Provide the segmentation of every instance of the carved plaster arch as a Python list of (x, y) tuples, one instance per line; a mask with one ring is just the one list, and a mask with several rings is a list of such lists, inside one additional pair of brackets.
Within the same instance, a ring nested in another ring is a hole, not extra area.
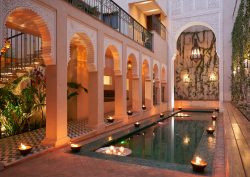
[(154, 75), (154, 79), (157, 81), (159, 81), (159, 68), (158, 63), (154, 63), (153, 70)]
[(130, 56), (134, 56), (131, 58), (134, 58), (132, 62), (133, 70), (133, 77), (138, 77), (139, 75), (139, 53), (138, 51), (133, 49), (129, 47), (127, 49), (127, 62), (129, 61), (130, 57)]
[[(71, 18), (67, 18), (67, 58), (69, 63), (70, 55), (70, 46), (72, 38), (74, 34), (81, 34), (82, 38), (82, 39), (86, 41), (86, 47), (91, 48), (92, 57), (88, 59), (87, 66), (89, 71), (92, 72), (97, 71), (97, 31), (89, 27), (85, 24), (82, 24), (82, 23)], [(87, 46), (87, 45), (91, 45), (91, 46)], [(94, 47), (91, 47), (92, 45)]]
[(0, 42), (1, 48), (4, 44), (4, 40), (7, 36), (7, 28), (5, 24), (7, 20), (8, 16), (9, 16), (14, 12), (18, 10), (24, 10), (27, 12), (29, 12), (33, 14), (31, 15), (35, 15), (42, 19), (42, 20), (44, 24), (39, 24), (44, 26), (40, 26), (39, 31), (43, 39), (43, 58), (46, 65), (55, 64), (56, 64), (56, 38), (55, 40), (56, 32), (56, 16), (55, 11), (54, 11), (34, 2), (35, 1), (27, 0), (2, 0), (0, 4)]
[[(78, 59), (85, 62), (86, 62), (87, 68), (89, 72), (97, 71), (96, 70), (96, 65), (94, 63), (94, 47), (91, 41), (88, 36), (84, 33), (75, 33), (72, 37), (70, 43), (70, 47), (69, 47), (71, 50), (71, 45), (74, 45), (78, 47), (79, 49), (82, 48), (82, 50), (78, 50), (84, 52), (83, 49), (85, 49), (86, 54), (86, 58), (83, 53), (82, 55), (80, 52), (79, 56), (82, 57)], [(69, 55), (70, 55), (68, 59), (68, 64), (71, 58), (71, 52), (70, 50)]]
[(166, 77), (167, 79), (166, 74), (166, 66), (164, 65), (162, 65), (161, 70), (161, 81), (162, 83), (166, 83), (167, 80)]
[[(122, 75), (122, 64), (121, 60), (122, 52), (122, 44), (117, 41), (114, 40), (108, 37), (105, 37), (104, 40), (104, 57), (108, 48), (111, 50), (113, 56), (114, 62), (114, 69), (115, 75)], [(104, 63), (104, 68), (105, 66), (105, 61), (102, 63)], [(105, 60), (105, 56), (104, 59)]]
[(117, 48), (115, 46), (111, 45), (109, 45), (105, 50), (105, 54), (109, 48), (110, 52), (111, 51), (113, 57), (114, 65), (114, 71), (115, 75), (122, 75), (120, 65), (120, 55)]
[(142, 66), (142, 71), (144, 74), (146, 80), (150, 80), (151, 79), (150, 75), (151, 76), (150, 72), (151, 74), (150, 70), (150, 66), (148, 62), (149, 61), (145, 59), (144, 61), (143, 59)]

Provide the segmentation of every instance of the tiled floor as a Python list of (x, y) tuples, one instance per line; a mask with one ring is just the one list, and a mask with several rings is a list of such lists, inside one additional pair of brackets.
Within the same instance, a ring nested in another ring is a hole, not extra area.
[[(10, 137), (0, 139), (0, 161), (6, 166), (18, 161), (24, 158), (24, 157), (20, 155), (19, 151), (17, 149), (21, 142), (22, 143), (29, 145), (33, 147), (32, 151), (30, 155), (42, 152), (50, 148), (49, 146), (45, 146), (41, 144), (41, 142), (44, 138), (45, 134), (45, 130), (46, 129), (43, 128), (17, 135)], [(91, 132), (93, 130), (86, 127), (87, 123), (87, 122), (83, 120), (84, 121), (70, 122), (69, 121), (68, 128), (68, 135), (71, 139), (72, 138), (78, 137)]]

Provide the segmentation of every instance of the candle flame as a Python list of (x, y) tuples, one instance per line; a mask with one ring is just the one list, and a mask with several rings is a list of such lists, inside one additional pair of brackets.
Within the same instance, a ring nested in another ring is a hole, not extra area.
[(22, 143), (21, 142), (20, 149), (25, 150), (28, 148)]
[(77, 144), (71, 144), (71, 147), (79, 147), (79, 145)]
[(200, 163), (201, 165), (201, 160), (202, 160), (198, 155), (195, 160), (195, 163), (199, 165)]

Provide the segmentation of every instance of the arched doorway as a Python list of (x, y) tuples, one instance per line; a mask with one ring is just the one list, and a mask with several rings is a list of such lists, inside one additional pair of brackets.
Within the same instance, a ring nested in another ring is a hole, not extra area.
[[(19, 65), (23, 67), (22, 62), (26, 62), (25, 68), (28, 64), (32, 69), (35, 60), (39, 60), (40, 64), (45, 64), (45, 71), (46, 89), (43, 90), (44, 97), (43, 98), (44, 103), (40, 104), (42, 106), (41, 110), (46, 110), (46, 134), (45, 138), (44, 143), (49, 144), (55, 145), (55, 146), (63, 144), (69, 141), (69, 139), (67, 136), (67, 120), (65, 115), (61, 116), (59, 122), (58, 117), (58, 92), (57, 87), (58, 83), (57, 74), (57, 68), (55, 64), (54, 66), (56, 60), (52, 54), (56, 52), (52, 50), (52, 43), (51, 36), (50, 32), (48, 28), (47, 21), (35, 11), (25, 7), (19, 7), (14, 9), (7, 14), (5, 21), (4, 33), (11, 34), (7, 37), (13, 39), (11, 46), (13, 50), (18, 48), (15, 52), (11, 52), (11, 56), (10, 63), (11, 66), (17, 66), (12, 68), (11, 72), (20, 72), (15, 68), (20, 69)], [(15, 35), (21, 37), (18, 39), (14, 39)], [(40, 40), (33, 40), (37, 37)], [(59, 103), (63, 106), (66, 105), (63, 103)], [(8, 33), (10, 28), (12, 32)], [(36, 56), (36, 59), (32, 58)], [(17, 47), (21, 46), (20, 48)], [(66, 89), (61, 92), (65, 91)]]
[(130, 110), (137, 112), (138, 112), (141, 110), (141, 106), (139, 98), (139, 83), (138, 70), (138, 66), (136, 58), (134, 54), (130, 54), (128, 57), (127, 64), (127, 82), (126, 80), (127, 86), (126, 88), (127, 92), (127, 109)]
[(126, 114), (126, 106), (124, 109), (124, 104), (126, 100), (126, 94), (124, 89), (123, 91), (125, 85), (124, 85), (120, 67), (120, 55), (117, 48), (113, 45), (108, 45), (105, 51), (105, 57), (104, 78), (104, 117), (113, 116), (117, 119), (123, 119)]
[(151, 79), (150, 75), (149, 64), (147, 60), (144, 60), (142, 66), (142, 104), (145, 105), (147, 109), (150, 109), (152, 106), (152, 86)]
[(174, 62), (174, 89), (175, 107), (189, 107), (194, 108), (203, 107), (212, 108), (219, 107), (219, 59), (217, 54), (216, 45), (216, 39), (215, 35), (212, 30), (204, 26), (193, 26), (186, 29), (182, 32), (178, 38), (176, 46), (177, 52)]

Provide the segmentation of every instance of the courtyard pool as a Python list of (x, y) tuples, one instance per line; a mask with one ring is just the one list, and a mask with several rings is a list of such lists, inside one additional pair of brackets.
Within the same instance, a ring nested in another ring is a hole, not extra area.
[[(181, 116), (178, 114), (166, 116), (162, 119), (158, 117), (142, 124), (139, 128), (131, 127), (130, 128), (100, 139), (83, 147), (80, 154), (98, 158), (118, 161), (123, 162), (149, 166), (153, 167), (164, 168), (186, 172), (193, 173), (190, 162), (194, 157), (198, 156), (205, 160), (208, 164), (203, 175), (211, 175), (216, 141), (216, 132), (212, 135), (207, 134), (206, 130), (208, 126), (215, 126), (216, 122), (211, 119), (212, 112), (207, 111), (205, 112), (181, 112), (186, 116)], [(132, 152), (130, 155), (126, 157), (95, 152), (100, 148), (109, 147), (111, 146), (129, 148)]]

